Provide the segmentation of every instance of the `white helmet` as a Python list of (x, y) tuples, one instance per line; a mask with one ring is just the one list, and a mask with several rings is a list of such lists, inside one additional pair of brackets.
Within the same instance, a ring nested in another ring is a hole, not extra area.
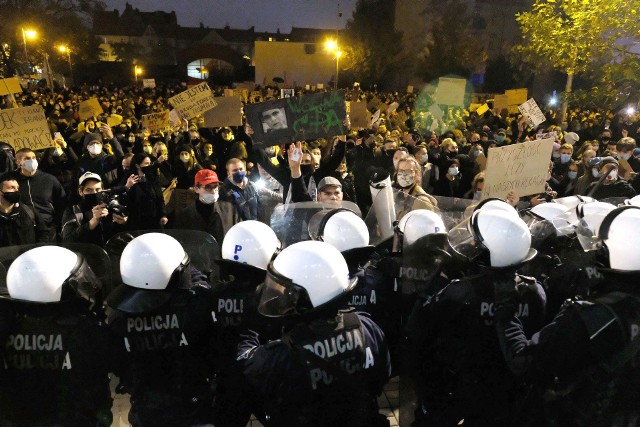
[(566, 206), (561, 204), (551, 203), (541, 203), (532, 208), (531, 212), (540, 217), (546, 220), (552, 220), (568, 212), (570, 208)]
[(634, 197), (630, 199), (625, 201), (625, 204), (628, 205), (640, 207), (640, 195), (636, 196), (634, 196)]
[(342, 252), (353, 249), (365, 247), (369, 245), (369, 232), (366, 224), (359, 216), (352, 211), (347, 209), (335, 209), (330, 211), (323, 211), (314, 215), (309, 222), (309, 233), (313, 240), (320, 240), (330, 244)]
[(77, 254), (68, 249), (56, 246), (42, 246), (30, 250), (17, 257), (9, 267), (6, 278), (9, 295), (13, 299), (42, 303), (55, 303), (61, 301), (63, 286), (69, 277), (77, 270), (79, 258)]
[(513, 215), (518, 216), (518, 213), (516, 209), (504, 200), (496, 198), (490, 198), (484, 200), (474, 207), (474, 212), (481, 211), (485, 211), (494, 210), (503, 211)]
[(596, 201), (597, 202), (585, 203), (581, 204), (576, 207), (576, 211), (579, 218), (583, 219), (589, 229), (595, 236), (600, 228), (600, 225), (609, 212), (615, 209), (615, 206), (609, 203)]
[(402, 217), (398, 225), (398, 229), (404, 234), (404, 239), (405, 243), (410, 245), (422, 237), (430, 234), (443, 233), (447, 233), (445, 225), (440, 215), (432, 211), (425, 209), (419, 209), (417, 210), (413, 210)]
[(525, 222), (517, 216), (498, 210), (482, 210), (475, 213), (471, 222), (475, 238), (490, 252), (490, 261), (492, 267), (505, 267), (515, 265), (521, 263), (531, 255), (531, 234)]
[(566, 206), (571, 209), (575, 208), (578, 205), (582, 203), (591, 203), (597, 200), (591, 197), (578, 195), (576, 196), (571, 196), (560, 198), (554, 199), (552, 203), (560, 204)]
[(280, 248), (281, 244), (274, 231), (267, 225), (261, 222), (253, 220), (248, 220), (236, 224), (228, 230), (223, 240), (222, 249), (222, 259), (251, 265), (265, 271), (275, 252)]
[(184, 270), (189, 261), (189, 258), (182, 246), (176, 239), (166, 234), (158, 233), (147, 233), (134, 238), (123, 250), (120, 261), (120, 273), (124, 284), (134, 288), (149, 290), (163, 290), (167, 288), (175, 272)]
[(626, 207), (617, 208), (609, 213), (602, 222), (599, 229), (599, 235), (608, 250), (609, 262), (612, 269), (627, 271), (636, 271), (640, 270), (640, 248), (637, 243), (640, 236), (640, 208), (633, 206), (624, 206)]
[(264, 288), (259, 305), (259, 311), (265, 316), (278, 316), (295, 313), (300, 313), (317, 308), (350, 290), (355, 284), (357, 280), (350, 280), (348, 266), (341, 253), (334, 247), (328, 243), (317, 241), (303, 241), (289, 246), (280, 252), (269, 266)]

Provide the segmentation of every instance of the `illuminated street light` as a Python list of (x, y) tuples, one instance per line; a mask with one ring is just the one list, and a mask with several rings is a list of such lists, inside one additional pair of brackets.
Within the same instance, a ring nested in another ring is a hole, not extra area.
[(136, 65), (134, 68), (134, 70), (136, 84), (138, 80), (138, 76), (142, 74), (143, 73), (143, 69), (140, 67)]
[(335, 55), (336, 63), (336, 73), (334, 85), (334, 89), (337, 90), (338, 85), (339, 73), (339, 59), (343, 56), (344, 52), (339, 49), (337, 41), (332, 39), (328, 39), (330, 40), (325, 41), (324, 45), (326, 50), (331, 53)]
[(63, 45), (59, 45), (57, 48), (60, 53), (65, 54), (66, 52), (70, 71), (70, 80), (73, 81), (73, 77), (72, 64), (70, 55), (71, 49), (67, 46)]
[(557, 98), (555, 97), (551, 97), (549, 101), (549, 106), (553, 106), (557, 105)]
[(626, 109), (626, 113), (630, 116), (634, 115), (636, 112), (635, 108), (632, 106), (630, 106)]
[(25, 54), (25, 58), (27, 63), (27, 67), (31, 70), (31, 66), (28, 54), (27, 47), (27, 39), (31, 40), (35, 40), (37, 36), (37, 32), (34, 30), (30, 29), (26, 29), (23, 27), (21, 27), (22, 34)]
[(328, 39), (330, 40), (325, 41), (325, 49), (330, 52), (335, 52), (333, 51), (337, 50), (338, 46), (336, 41), (332, 39)]

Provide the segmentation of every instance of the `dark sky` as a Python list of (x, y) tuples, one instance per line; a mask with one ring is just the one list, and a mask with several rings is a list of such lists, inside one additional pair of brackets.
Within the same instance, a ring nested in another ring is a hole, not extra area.
[[(245, 29), (255, 25), (256, 31), (275, 31), (279, 28), (283, 32), (290, 32), (290, 26), (335, 29), (337, 22), (338, 3), (343, 14), (339, 21), (341, 29), (351, 16), (357, 0), (200, 0), (128, 0), (132, 6), (143, 11), (153, 11), (160, 10), (176, 12), (178, 23), (183, 26), (198, 26), (201, 22), (206, 26), (217, 28), (229, 25), (233, 28)], [(104, 0), (108, 10), (117, 9), (122, 13), (125, 7), (126, 0)]]

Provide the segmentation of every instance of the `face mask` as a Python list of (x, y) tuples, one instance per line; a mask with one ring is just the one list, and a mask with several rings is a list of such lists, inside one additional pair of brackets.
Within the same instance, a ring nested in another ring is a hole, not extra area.
[(497, 142), (500, 143), (504, 142), (505, 140), (505, 136), (501, 135), (498, 135), (496, 139)]
[(622, 157), (624, 160), (629, 160), (631, 156), (631, 154), (629, 153), (625, 154), (623, 154)]
[(482, 153), (483, 155), (483, 151), (481, 150), (476, 150), (473, 152), (473, 156), (475, 157), (479, 157)]
[(573, 180), (577, 178), (577, 171), (569, 171), (567, 174), (568, 178), (571, 180)]
[(451, 167), (450, 169), (449, 167), (448, 173), (453, 176), (457, 176), (459, 173), (459, 169), (456, 167)]
[(234, 182), (239, 184), (243, 182), (246, 176), (246, 171), (241, 171), (233, 173), (232, 178)]
[(592, 169), (592, 174), (594, 178), (599, 178), (600, 176), (600, 174), (598, 170), (596, 169)]
[(102, 151), (102, 145), (100, 144), (93, 144), (88, 147), (88, 152), (93, 155), (99, 155)]
[(571, 159), (571, 155), (567, 154), (561, 154), (560, 156), (560, 160), (562, 164), (564, 164), (568, 163)]
[(428, 157), (426, 154), (425, 156), (419, 157), (417, 159), (420, 165), (426, 165), (424, 164), (428, 163)]
[(147, 154), (151, 154), (152, 152), (152, 147), (146, 146), (143, 148), (143, 152)]
[(85, 194), (82, 196), (82, 200), (85, 207), (90, 208), (92, 208), (98, 204), (98, 196), (97, 192), (92, 194)]
[(477, 190), (474, 192), (473, 199), (474, 200), (481, 200), (482, 192), (482, 190)]
[(301, 165), (301, 172), (304, 177), (308, 176), (312, 174), (314, 170), (314, 166), (311, 164), (303, 164), (305, 165)]
[(20, 195), (19, 191), (14, 191), (12, 192), (4, 192), (3, 195), (4, 199), (8, 201), (9, 203), (14, 204), (18, 203), (20, 200)]
[(601, 140), (604, 142), (608, 142), (610, 139), (610, 137), (606, 136), (602, 136)]
[(35, 159), (30, 159), (23, 161), (23, 168), (29, 172), (30, 173), (32, 173), (36, 171), (38, 167), (38, 161)]
[(402, 188), (407, 188), (414, 184), (414, 174), (412, 173), (398, 173), (397, 178), (398, 185)]
[(558, 153), (552, 153), (552, 158), (554, 159), (558, 159), (562, 156)]
[(213, 193), (206, 192), (199, 194), (199, 199), (202, 203), (207, 204), (211, 204), (217, 202), (217, 201), (219, 197), (219, 193), (217, 191)]
[(190, 159), (190, 155), (180, 155), (180, 160), (184, 163), (188, 163)]

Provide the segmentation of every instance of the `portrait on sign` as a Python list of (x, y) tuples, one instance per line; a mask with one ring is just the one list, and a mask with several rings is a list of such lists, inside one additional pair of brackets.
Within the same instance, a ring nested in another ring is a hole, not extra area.
[(287, 119), (286, 114), (285, 108), (284, 107), (280, 108), (274, 108), (262, 111), (261, 117), (262, 129), (265, 134), (277, 130), (281, 130), (288, 129)]

